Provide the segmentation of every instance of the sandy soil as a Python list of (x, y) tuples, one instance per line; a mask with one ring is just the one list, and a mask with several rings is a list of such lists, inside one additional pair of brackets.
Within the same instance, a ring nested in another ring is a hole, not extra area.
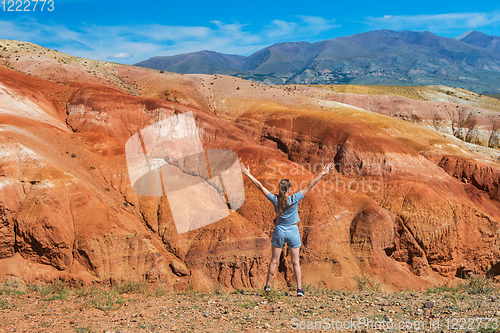
[(428, 86), (396, 86), (374, 85), (316, 85), (312, 87), (325, 89), (340, 93), (348, 93), (370, 95), (383, 95), (404, 97), (416, 100), (427, 101), (433, 101), (455, 103), (469, 105), (492, 110), (500, 111), (500, 100), (487, 96), (462, 89), (438, 85)]

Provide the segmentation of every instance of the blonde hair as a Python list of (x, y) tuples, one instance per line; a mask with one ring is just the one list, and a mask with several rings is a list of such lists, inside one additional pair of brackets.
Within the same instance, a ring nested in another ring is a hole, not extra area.
[(287, 199), (286, 194), (290, 187), (290, 182), (288, 179), (284, 179), (279, 182), (279, 191), (277, 203), (277, 215), (280, 216), (284, 214), (284, 210), (289, 208), (290, 206)]

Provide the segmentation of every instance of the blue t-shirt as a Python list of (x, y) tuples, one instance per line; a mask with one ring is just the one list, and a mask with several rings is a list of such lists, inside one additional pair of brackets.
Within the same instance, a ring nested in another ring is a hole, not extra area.
[[(290, 206), (288, 209), (285, 208), (283, 215), (277, 217), (277, 225), (293, 225), (300, 221), (298, 213), (298, 202), (304, 198), (303, 192), (300, 191), (296, 193), (288, 196), (288, 202)], [(275, 212), (277, 212), (277, 207), (278, 197), (274, 194), (270, 193), (267, 198), (274, 206)]]

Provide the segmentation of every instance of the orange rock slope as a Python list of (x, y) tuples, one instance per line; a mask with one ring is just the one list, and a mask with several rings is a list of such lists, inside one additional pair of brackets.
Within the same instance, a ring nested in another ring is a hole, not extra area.
[[(220, 285), (226, 288), (261, 288), (270, 258), (270, 237), (273, 230), (274, 210), (255, 186), (245, 179), (245, 201), (242, 207), (220, 221), (186, 233), (177, 233), (167, 197), (142, 197), (134, 193), (129, 180), (125, 156), (125, 142), (142, 128), (174, 115), (192, 111), (205, 149), (230, 149), (274, 193), (279, 178), (290, 178), (293, 192), (306, 185), (327, 161), (336, 162), (336, 172), (326, 176), (300, 204), (301, 256), (304, 283), (330, 288), (355, 288), (355, 276), (370, 275), (387, 290), (419, 289), (453, 280), (462, 271), (496, 274), (500, 259), (499, 227), (498, 170), (494, 150), (486, 151), (435, 129), (364, 110), (366, 104), (356, 104), (342, 95), (324, 90), (298, 86), (267, 86), (226, 76), (181, 75), (77, 58), (26, 43), (1, 40), (9, 47), (0, 54), (0, 276), (3, 280), (14, 277), (27, 281), (49, 281), (57, 278), (87, 283), (146, 279), (150, 281), (163, 280), (173, 289), (209, 290)], [(282, 257), (275, 285), (292, 285), (294, 280), (289, 257)], [(441, 102), (442, 107), (456, 108), (455, 104)], [(365, 96), (376, 103), (382, 97)]]

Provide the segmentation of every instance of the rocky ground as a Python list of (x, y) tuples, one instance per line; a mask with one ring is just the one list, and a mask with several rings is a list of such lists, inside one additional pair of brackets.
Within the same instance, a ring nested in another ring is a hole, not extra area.
[(0, 290), (0, 332), (234, 332), (280, 332), (303, 331), (327, 332), (331, 331), (360, 332), (388, 331), (415, 332), (500, 332), (500, 295), (498, 287), (484, 279), (475, 279), (463, 283), (457, 287), (438, 287), (424, 293), (408, 291), (393, 293), (377, 292), (377, 285), (370, 284), (368, 280), (358, 281), (361, 291), (345, 291), (318, 289), (306, 287), (306, 296), (301, 298), (286, 290), (275, 290), (266, 293), (260, 290), (216, 291), (204, 293), (188, 291), (172, 293), (159, 286), (152, 288), (140, 283), (128, 283), (110, 288), (88, 287), (68, 288), (62, 282), (46, 286), (19, 286), (5, 283)]

